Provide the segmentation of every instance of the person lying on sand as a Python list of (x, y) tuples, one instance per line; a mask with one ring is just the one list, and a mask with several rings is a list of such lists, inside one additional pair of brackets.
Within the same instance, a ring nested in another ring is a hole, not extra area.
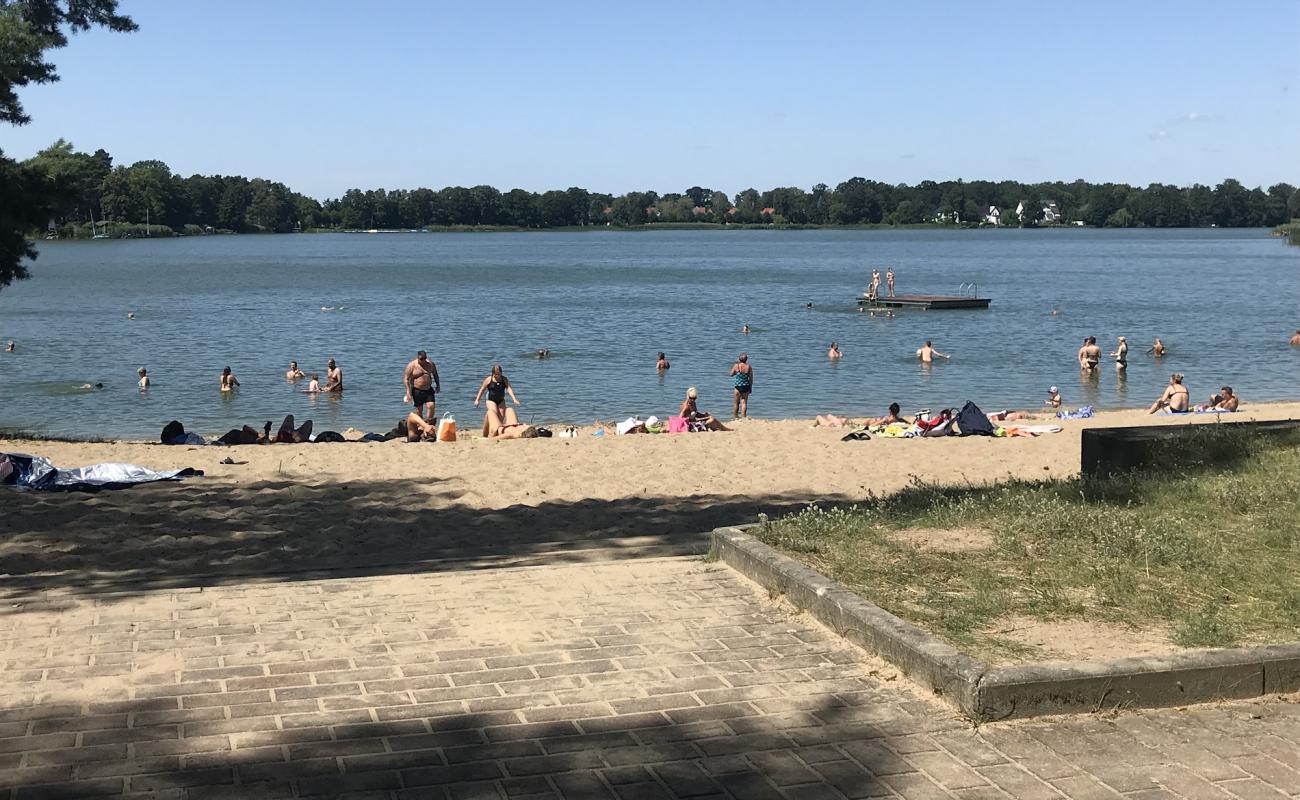
[(1186, 413), (1189, 409), (1189, 391), (1183, 384), (1184, 376), (1180, 373), (1173, 373), (1170, 382), (1162, 395), (1149, 409), (1149, 413), (1153, 414), (1160, 410), (1165, 408), (1174, 413)]
[(1013, 410), (1003, 410), (989, 413), (986, 415), (990, 421), (1008, 421), (1032, 419), (1036, 419), (1037, 416), (1028, 412)]
[(311, 441), (310, 436), (313, 425), (312, 420), (308, 420), (295, 429), (293, 414), (289, 414), (285, 417), (274, 438), (275, 443), (305, 443)]
[(698, 393), (696, 387), (689, 387), (685, 400), (679, 410), (679, 416), (685, 418), (691, 430), (731, 431), (711, 415), (699, 410), (697, 404)]
[(437, 441), (437, 425), (425, 420), (418, 411), (410, 411), (402, 424), (405, 430), (405, 437), (408, 442), (431, 441)]
[(813, 427), (825, 427), (836, 428), (853, 426), (853, 421), (846, 417), (839, 417), (829, 413), (825, 415), (818, 415), (815, 419)]

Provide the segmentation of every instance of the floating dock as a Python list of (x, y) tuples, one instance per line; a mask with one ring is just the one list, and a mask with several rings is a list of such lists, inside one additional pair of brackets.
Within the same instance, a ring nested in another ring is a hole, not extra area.
[(925, 310), (964, 309), (987, 309), (992, 299), (972, 296), (936, 295), (896, 295), (892, 297), (880, 296), (873, 299), (864, 295), (858, 301), (859, 306), (887, 308), (915, 308)]

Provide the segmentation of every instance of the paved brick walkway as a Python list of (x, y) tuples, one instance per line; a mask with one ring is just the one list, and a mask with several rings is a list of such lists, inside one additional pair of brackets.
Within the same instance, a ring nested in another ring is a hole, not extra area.
[(353, 798), (863, 798), (1235, 797), (1300, 798), (1300, 704), (1277, 701), (986, 726), (977, 732), (809, 619), (789, 612), (724, 567), (683, 558), (573, 566), (296, 582), (265, 582), (196, 590), (96, 596), (69, 592), (14, 596), (0, 605), (0, 798), (45, 798), (111, 795), (158, 798), (348, 797)]

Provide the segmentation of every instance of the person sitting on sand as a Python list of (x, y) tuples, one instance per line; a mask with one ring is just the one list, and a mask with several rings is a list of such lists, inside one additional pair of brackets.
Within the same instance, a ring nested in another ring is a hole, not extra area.
[(832, 360), (836, 360), (842, 358), (842, 353), (838, 346), (836, 341), (832, 341), (826, 357)]
[(138, 386), (141, 391), (147, 390), (151, 384), (150, 378), (149, 378), (145, 367), (141, 367), (136, 371), (139, 377)]
[(493, 437), (500, 426), (519, 424), (515, 410), (506, 406), (505, 401), (507, 393), (515, 406), (521, 405), (508, 378), (504, 375), (500, 364), (494, 364), (490, 374), (482, 382), (474, 400), (474, 406), (477, 408), (486, 393), (486, 406), (483, 433), (484, 437)]
[(285, 376), (288, 381), (296, 381), (301, 379), (305, 376), (304, 372), (300, 369), (296, 361), (291, 361)]
[(1090, 373), (1095, 371), (1098, 367), (1100, 362), (1101, 354), (1100, 348), (1096, 344), (1096, 340), (1094, 336), (1085, 337), (1083, 344), (1077, 354), (1078, 363), (1082, 371)]
[(1044, 403), (1054, 408), (1060, 408), (1062, 404), (1062, 398), (1058, 387), (1054, 386), (1051, 386), (1048, 391), (1048, 399)]
[[(1167, 349), (1159, 337), (1156, 337), (1152, 346), (1146, 350), (1146, 353), (1153, 355), (1158, 358), (1163, 356), (1167, 353)], [(1298, 335), (1300, 335), (1300, 331), (1297, 331)]]
[(1149, 409), (1149, 413), (1153, 414), (1162, 409), (1166, 408), (1172, 413), (1186, 413), (1189, 409), (1189, 391), (1183, 384), (1184, 376), (1180, 373), (1172, 373), (1169, 384), (1162, 395)]
[[(1290, 345), (1295, 346), (1300, 346), (1300, 329), (1297, 329), (1294, 335), (1289, 340)], [(13, 347), (12, 340), (9, 344), (9, 350), (12, 351)]]
[(928, 364), (932, 363), (934, 358), (938, 357), (950, 360), (950, 356), (939, 352), (932, 345), (931, 340), (926, 340), (923, 347), (917, 350), (917, 356), (923, 364)]
[(670, 369), (670, 363), (666, 357), (665, 353), (661, 351), (657, 356), (656, 371), (663, 372)]
[(1236, 396), (1230, 386), (1222, 386), (1219, 393), (1211, 396), (1208, 403), (1196, 406), (1196, 411), (1208, 411), (1217, 410), (1234, 412), (1239, 408), (1240, 398)]
[(338, 367), (335, 359), (330, 358), (327, 363), (327, 384), (319, 391), (326, 392), (343, 392), (343, 378), (341, 368)]
[(697, 404), (698, 393), (696, 387), (689, 387), (686, 397), (679, 410), (679, 416), (685, 418), (692, 431), (698, 430), (729, 431), (730, 429), (726, 427), (713, 416), (699, 410)]
[(741, 352), (729, 375), (733, 378), (733, 418), (747, 417), (747, 408), (748, 400), (753, 388), (753, 369), (748, 363), (747, 353)]
[(889, 405), (887, 415), (882, 417), (867, 420), (865, 424), (869, 426), (885, 425), (904, 422), (900, 415), (901, 413), (901, 407), (899, 403), (895, 402)]
[(226, 392), (232, 391), (240, 385), (239, 381), (234, 376), (230, 366), (225, 366), (220, 379), (220, 385), (221, 391)]

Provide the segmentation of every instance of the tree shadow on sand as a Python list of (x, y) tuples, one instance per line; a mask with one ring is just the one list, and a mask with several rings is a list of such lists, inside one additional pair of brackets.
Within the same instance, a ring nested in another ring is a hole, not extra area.
[[(280, 580), (387, 574), (701, 554), (708, 550), (708, 531), (719, 526), (754, 521), (759, 513), (783, 514), (805, 506), (812, 498), (780, 495), (764, 496), (631, 497), (609, 500), (554, 501), (484, 509), (458, 501), (463, 492), (427, 479), (306, 484), (278, 480), (241, 486), (199, 482), (143, 486), (119, 493), (7, 493), (0, 523), (0, 573), (6, 574), (4, 594), (9, 600), (54, 588), (75, 593), (139, 592), (176, 587), (214, 585), (259, 578)], [(830, 497), (817, 499), (834, 503), (848, 498)]]

